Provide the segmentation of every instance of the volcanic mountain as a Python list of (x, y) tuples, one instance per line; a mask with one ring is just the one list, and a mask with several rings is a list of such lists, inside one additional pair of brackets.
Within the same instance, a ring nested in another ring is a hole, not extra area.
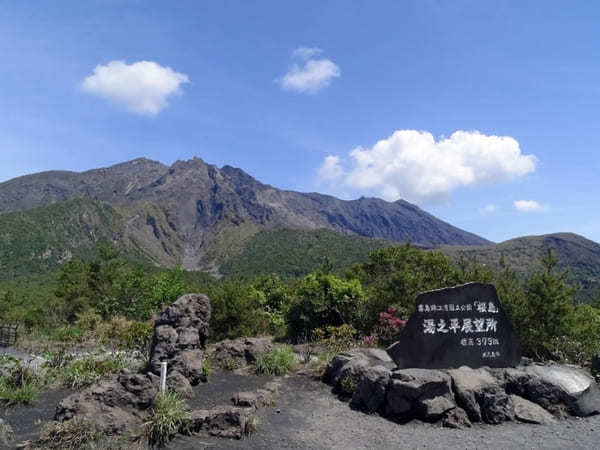
[[(242, 170), (228, 166), (218, 168), (197, 158), (187, 161), (178, 161), (169, 166), (143, 158), (108, 167), (81, 172), (51, 171), (24, 176), (0, 183), (0, 236), (5, 243), (17, 245), (24, 254), (48, 264), (58, 263), (100, 239), (106, 239), (158, 265), (169, 265), (180, 261), (187, 269), (209, 269), (216, 273), (222, 263), (242, 251), (249, 239), (261, 232), (284, 229), (301, 231), (324, 230), (367, 238), (378, 238), (387, 242), (407, 242), (428, 248), (446, 245), (476, 246), (492, 244), (486, 239), (460, 229), (438, 219), (406, 201), (387, 202), (375, 197), (346, 201), (327, 195), (281, 190), (259, 182)], [(28, 238), (32, 241), (23, 247)]]

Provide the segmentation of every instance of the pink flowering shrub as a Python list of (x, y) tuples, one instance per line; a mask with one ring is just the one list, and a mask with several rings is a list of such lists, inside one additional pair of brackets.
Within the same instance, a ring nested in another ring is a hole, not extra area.
[(392, 343), (398, 336), (406, 324), (406, 320), (399, 317), (397, 309), (393, 307), (389, 307), (386, 311), (378, 313), (378, 324), (375, 328), (373, 334), (364, 337), (364, 343), (368, 346), (374, 346), (379, 345), (386, 346)]

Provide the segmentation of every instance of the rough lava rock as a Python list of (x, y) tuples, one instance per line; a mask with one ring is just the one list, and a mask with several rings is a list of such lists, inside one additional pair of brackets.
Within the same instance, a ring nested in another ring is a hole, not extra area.
[(600, 413), (600, 391), (594, 379), (578, 367), (553, 364), (542, 365), (534, 364), (514, 369), (507, 369), (505, 373), (506, 390), (538, 404), (551, 412), (557, 413), (566, 408), (574, 415), (583, 417)]
[(341, 384), (346, 377), (353, 377), (359, 384), (364, 372), (371, 366), (369, 359), (360, 351), (355, 351), (351, 352), (344, 352), (336, 355), (328, 365), (323, 376), (323, 381), (333, 386), (335, 392), (339, 392), (343, 390)]
[(439, 419), (447, 412), (456, 407), (451, 387), (451, 377), (442, 371), (423, 369), (403, 369), (392, 371), (386, 399), (386, 414), (403, 418), (416, 418), (427, 421), (434, 421)]
[(243, 338), (232, 340), (226, 340), (215, 343), (212, 349), (212, 357), (217, 363), (222, 364), (229, 360), (233, 360), (241, 367), (254, 363), (260, 355), (273, 349), (273, 345), (272, 338), (268, 337), (257, 337), (253, 338)]
[(167, 385), (187, 397), (193, 396), (192, 386), (200, 381), (202, 373), (203, 350), (208, 333), (211, 309), (209, 298), (201, 294), (186, 294), (161, 312), (155, 321), (152, 347), (150, 353), (150, 370), (146, 373), (135, 373), (125, 370), (118, 375), (112, 376), (66, 398), (57, 407), (54, 420), (65, 421), (78, 416), (84, 417), (94, 422), (106, 435), (117, 434), (125, 430), (141, 425), (148, 415), (150, 407), (158, 394), (160, 366), (161, 361), (168, 361), (168, 374)]
[(139, 426), (148, 415), (148, 411), (158, 393), (158, 377), (152, 373), (144, 374), (134, 374), (123, 371), (120, 375), (113, 376), (68, 397), (58, 404), (55, 415), (55, 420), (60, 421), (70, 420), (76, 416), (85, 418), (97, 424), (98, 428), (108, 435), (117, 434), (131, 427)]
[(12, 428), (9, 424), (4, 422), (4, 420), (0, 418), (0, 448), (8, 448), (11, 441), (14, 433)]
[(213, 436), (240, 439), (244, 436), (246, 420), (250, 409), (232, 406), (226, 406), (213, 408), (209, 410), (195, 410), (190, 413), (190, 422), (185, 431), (196, 433), (202, 432)]
[(476, 369), (472, 369), (468, 367), (463, 367), (447, 371), (451, 377), (458, 404), (466, 411), (471, 421), (475, 422), (484, 421), (492, 424), (496, 424), (514, 419), (514, 408), (510, 398), (499, 381), (487, 370), (483, 368)]
[(523, 422), (537, 424), (549, 424), (555, 422), (554, 416), (537, 404), (516, 395), (511, 395), (512, 402), (513, 402), (516, 419)]
[(391, 371), (383, 366), (368, 367), (362, 374), (362, 377), (358, 383), (357, 388), (352, 397), (351, 404), (364, 410), (369, 413), (377, 412), (385, 405), (386, 395), (391, 377)]
[(462, 429), (467, 428), (472, 426), (472, 425), (465, 410), (459, 407), (456, 407), (445, 414), (442, 420), (442, 426), (449, 428)]
[(200, 294), (185, 294), (174, 303), (163, 310), (156, 319), (150, 355), (150, 370), (155, 374), (160, 374), (160, 365), (163, 360), (167, 362), (169, 372), (174, 371), (179, 372), (189, 380), (192, 385), (198, 384), (201, 380), (202, 374), (202, 365), (205, 343), (208, 336), (211, 311), (210, 301), (207, 296)]

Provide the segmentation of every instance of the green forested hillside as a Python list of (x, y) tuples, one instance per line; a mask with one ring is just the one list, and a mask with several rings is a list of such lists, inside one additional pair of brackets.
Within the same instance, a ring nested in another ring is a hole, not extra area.
[(0, 279), (11, 279), (18, 276), (44, 273), (55, 269), (74, 256), (88, 257), (96, 243), (103, 240), (111, 242), (119, 239), (122, 227), (122, 219), (116, 210), (108, 204), (79, 199), (77, 199), (42, 208), (37, 208), (25, 211), (0, 214)]
[(568, 271), (567, 279), (570, 283), (581, 287), (577, 297), (581, 301), (587, 301), (595, 297), (600, 290), (600, 244), (571, 233), (557, 233), (548, 235), (519, 237), (495, 245), (479, 246), (447, 246), (440, 248), (443, 252), (457, 261), (461, 259), (485, 264), (497, 270), (505, 268), (513, 269), (524, 277), (542, 268), (540, 260), (550, 248), (558, 259), (557, 269)]
[(332, 271), (340, 271), (353, 263), (366, 261), (370, 251), (379, 248), (391, 245), (389, 241), (344, 235), (326, 229), (311, 231), (305, 231), (285, 229), (279, 229), (259, 232), (249, 239), (241, 253), (225, 262), (220, 269), (221, 274), (228, 276), (250, 276), (275, 273), (283, 277), (295, 277), (304, 275), (326, 264), (331, 264)]

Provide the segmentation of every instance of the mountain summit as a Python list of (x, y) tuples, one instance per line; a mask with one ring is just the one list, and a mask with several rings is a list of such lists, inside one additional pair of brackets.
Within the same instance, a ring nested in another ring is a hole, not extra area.
[(187, 161), (178, 161), (170, 166), (142, 158), (109, 167), (82, 172), (50, 171), (19, 177), (0, 184), (0, 215), (46, 207), (62, 202), (77, 199), (108, 204), (118, 217), (118, 226), (112, 239), (124, 242), (158, 264), (169, 264), (181, 260), (187, 269), (207, 268), (211, 254), (233, 252), (248, 238), (263, 230), (278, 229), (310, 230), (327, 229), (344, 234), (402, 242), (408, 241), (424, 247), (437, 247), (443, 245), (485, 245), (491, 243), (483, 238), (445, 223), (406, 201), (387, 202), (376, 198), (363, 198), (347, 201), (316, 193), (302, 193), (278, 189), (261, 183), (240, 169), (227, 166), (219, 168), (198, 158)]

